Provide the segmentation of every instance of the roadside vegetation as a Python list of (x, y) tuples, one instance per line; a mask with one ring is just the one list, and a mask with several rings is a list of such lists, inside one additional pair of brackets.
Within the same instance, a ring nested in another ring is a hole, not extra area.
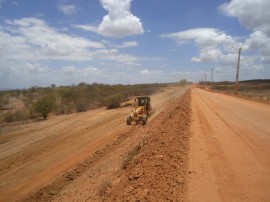
[[(259, 79), (257, 80), (250, 80), (240, 81), (238, 85), (238, 94), (242, 96), (253, 98), (258, 98), (266, 101), (270, 101), (270, 79), (261, 80)], [(199, 84), (201, 88), (205, 88), (217, 91), (225, 92), (230, 94), (234, 94), (235, 92), (235, 82), (224, 81), (220, 82), (214, 82), (212, 83), (207, 81), (205, 82), (200, 82)]]
[(83, 83), (83, 82), (73, 86), (61, 86), (57, 87), (54, 83), (49, 87), (42, 88), (40, 87), (33, 87), (29, 89), (21, 90), (16, 90), (0, 91), (0, 123), (22, 121), (41, 118), (46, 119), (50, 113), (55, 115), (68, 114), (87, 111), (88, 110), (103, 107), (107, 107), (107, 109), (111, 109), (119, 107), (122, 102), (128, 101), (130, 97), (134, 96), (149, 95), (155, 93), (165, 87), (171, 85), (183, 85), (183, 80), (182, 83), (168, 84), (148, 84), (126, 85), (111, 85), (95, 83), (91, 84)]

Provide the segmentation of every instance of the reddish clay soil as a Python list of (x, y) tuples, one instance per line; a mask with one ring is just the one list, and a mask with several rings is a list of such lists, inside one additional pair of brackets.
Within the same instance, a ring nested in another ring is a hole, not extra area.
[(188, 201), (270, 201), (270, 107), (269, 105), (222, 94), (213, 93), (199, 89), (193, 89), (191, 97), (192, 117), (192, 123), (191, 130), (192, 134), (190, 142), (189, 167)]
[(151, 121), (145, 126), (126, 126), (125, 116), (131, 111), (131, 107), (109, 110), (100, 109), (73, 115), (53, 117), (47, 121), (43, 121), (1, 129), (0, 138), (0, 201), (149, 201), (270, 201), (270, 105), (194, 88), (189, 90), (178, 88), (173, 88), (152, 97), (153, 105), (156, 109), (156, 113), (151, 117)]
[(190, 90), (182, 98), (174, 101), (147, 126), (144, 131), (140, 131), (142, 141), (140, 145), (140, 152), (134, 159), (112, 184), (106, 193), (104, 198), (101, 198), (105, 201), (182, 201), (185, 199), (186, 185), (188, 169), (188, 160), (187, 155), (189, 147), (190, 125), (190, 117), (191, 113), (190, 104)]
[[(94, 176), (103, 177), (100, 174), (102, 167), (110, 167), (110, 162), (103, 161), (103, 157), (114, 153), (119, 144), (125, 140), (130, 132), (135, 130), (140, 127), (127, 126), (125, 120), (126, 116), (134, 108), (130, 107), (113, 110), (98, 109), (82, 113), (52, 117), (46, 121), (42, 121), (20, 125), (1, 127), (0, 134), (0, 189), (1, 201), (30, 200), (44, 200), (51, 199), (56, 196), (59, 196), (59, 201), (62, 197), (61, 190), (65, 193), (65, 188), (79, 177), (88, 174), (88, 169), (94, 169), (95, 173), (91, 174), (94, 180), (93, 184), (97, 184)], [(154, 118), (170, 101), (180, 96), (185, 92), (187, 88), (174, 87), (166, 89), (164, 92), (152, 96), (152, 104), (156, 111), (150, 120)], [(83, 197), (97, 199), (96, 195), (90, 192)], [(63, 197), (68, 197), (72, 194), (72, 190), (67, 190), (68, 194), (63, 194)], [(93, 191), (97, 190), (93, 185)], [(117, 155), (116, 158), (121, 158)], [(100, 165), (104, 162), (105, 165)], [(76, 199), (76, 194), (73, 199)]]

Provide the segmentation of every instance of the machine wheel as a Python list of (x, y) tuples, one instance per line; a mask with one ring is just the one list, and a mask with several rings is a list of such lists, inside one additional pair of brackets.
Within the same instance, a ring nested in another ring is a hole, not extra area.
[(131, 116), (132, 115), (128, 115), (126, 121), (127, 121), (127, 125), (131, 125), (131, 124), (133, 120)]
[(142, 125), (146, 125), (147, 119), (147, 115), (144, 115), (142, 119)]

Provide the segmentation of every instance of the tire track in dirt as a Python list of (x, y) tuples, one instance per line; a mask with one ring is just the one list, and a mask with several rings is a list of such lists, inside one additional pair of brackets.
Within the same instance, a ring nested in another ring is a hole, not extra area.
[[(104, 126), (108, 125), (112, 128), (110, 138), (114, 138), (121, 131), (127, 130), (127, 127), (122, 127), (126, 124), (118, 124), (122, 122), (122, 114), (125, 114), (127, 109), (124, 108), (117, 111), (113, 111), (108, 112), (103, 109), (72, 115), (68, 115), (68, 120), (66, 116), (60, 117), (55, 117), (48, 121), (39, 123), (36, 127), (31, 127), (27, 128), (23, 131), (17, 131), (10, 135), (3, 135), (2, 139), (8, 137), (15, 135), (15, 138), (11, 141), (6, 143), (2, 150), (16, 144), (21, 141), (25, 145), (23, 149), (14, 147), (14, 151), (10, 150), (11, 155), (1, 160), (0, 167), (2, 171), (0, 175), (0, 192), (2, 192), (2, 199), (9, 198), (20, 198), (28, 188), (34, 189), (35, 184), (45, 184), (52, 180), (50, 177), (59, 175), (59, 172), (63, 172), (69, 168), (75, 163), (80, 161), (93, 152), (106, 141), (109, 141), (104, 132)], [(90, 116), (88, 115), (93, 113), (101, 117), (98, 118)], [(23, 141), (17, 138), (20, 134), (23, 140)], [(55, 121), (59, 123), (55, 126)], [(5, 156), (2, 152), (0, 156)]]
[[(51, 148), (55, 148), (57, 151), (57, 146), (61, 144), (63, 142), (69, 141), (71, 147), (73, 143), (72, 140), (79, 138), (83, 138), (84, 134), (85, 135), (83, 131), (81, 131), (79, 135), (74, 129), (71, 129), (67, 128), (60, 132), (66, 134), (65, 136), (51, 136), (46, 138), (46, 140), (42, 139), (28, 145), (31, 149), (32, 150), (27, 150), (18, 154), (10, 156), (9, 157), (2, 160), (2, 164), (0, 164), (0, 176), (8, 170), (10, 169), (17, 168), (15, 171), (16, 173), (19, 168), (19, 165), (26, 159), (29, 161), (35, 160), (35, 155), (47, 155), (43, 157), (46, 158), (49, 154), (46, 153), (50, 148), (53, 152), (57, 152)], [(88, 124), (87, 125), (85, 132), (89, 130), (93, 130), (105, 124), (110, 120), (115, 119), (121, 119), (118, 114), (117, 114), (107, 118), (106, 118), (101, 122), (94, 123)], [(53, 134), (57, 134), (58, 132), (54, 130)], [(40, 130), (40, 131), (45, 130), (43, 126)], [(51, 133), (53, 132), (51, 132), (47, 130), (46, 133)], [(27, 131), (27, 133), (31, 133), (31, 131)], [(55, 124), (59, 124), (60, 121), (59, 121)], [(16, 147), (16, 144), (11, 146)], [(76, 136), (72, 134), (77, 133)], [(64, 119), (65, 122), (68, 119)], [(74, 121), (72, 124), (76, 124)], [(35, 162), (31, 162), (32, 165)], [(23, 134), (18, 133), (18, 134), (23, 135)], [(66, 124), (70, 124), (72, 123), (68, 123)], [(5, 150), (9, 150), (8, 148)], [(44, 132), (39, 132), (42, 133)]]
[(96, 151), (93, 155), (89, 155), (86, 159), (75, 167), (66, 171), (63, 175), (57, 177), (55, 181), (49, 185), (45, 186), (44, 186), (36, 192), (33, 193), (28, 195), (23, 201), (27, 202), (30, 201), (48, 201), (52, 200), (55, 196), (59, 195), (63, 188), (67, 186), (69, 184), (74, 180), (78, 178), (86, 172), (89, 168), (95, 164), (97, 164), (104, 159), (107, 155), (115, 150), (119, 145), (120, 144), (124, 142), (127, 138), (134, 130), (134, 129), (130, 131), (123, 134), (121, 134), (112, 142), (106, 145), (106, 147)]
[[(129, 128), (121, 128), (121, 125), (114, 127), (109, 138), (100, 136), (95, 138), (97, 142), (92, 143), (88, 136), (91, 127), (83, 128), (79, 130), (66, 128), (65, 130), (61, 130), (61, 134), (66, 133), (66, 135), (61, 135), (55, 138), (51, 137), (47, 138), (42, 142), (34, 144), (32, 148), (16, 155), (6, 160), (14, 162), (14, 165), (9, 168), (6, 168), (7, 172), (2, 173), (1, 178), (4, 179), (9, 179), (8, 183), (16, 185), (6, 190), (2, 196), (5, 197), (12, 195), (12, 193), (23, 193), (24, 188), (33, 186), (33, 181), (37, 181), (43, 182), (44, 186), (48, 183), (48, 176), (58, 176), (59, 172), (63, 172), (75, 162), (79, 162), (93, 151), (93, 152), (112, 138), (119, 134), (119, 130), (123, 132)], [(117, 126), (120, 121), (121, 123), (121, 118), (114, 116), (114, 121)], [(99, 133), (100, 128), (95, 126), (94, 124), (91, 131)], [(50, 164), (47, 170), (43, 168)], [(14, 178), (13, 176), (19, 176), (19, 179)], [(88, 149), (86, 144), (91, 145)], [(5, 161), (0, 165), (5, 165)], [(21, 174), (21, 168), (24, 172)], [(28, 174), (32, 175), (31, 179)], [(106, 123), (102, 124), (106, 126)]]
[[(218, 200), (223, 201), (230, 201), (233, 196), (235, 196), (234, 201), (245, 201), (245, 198), (238, 197), (236, 196), (241, 196), (241, 192), (240, 191), (236, 185), (232, 174), (233, 172), (230, 168), (229, 162), (225, 159), (224, 153), (221, 146), (215, 137), (215, 133), (214, 132), (207, 121), (205, 114), (204, 115), (202, 111), (199, 110), (197, 111), (199, 120), (201, 126), (201, 130), (200, 132), (206, 142), (207, 148), (204, 149), (206, 149), (208, 154), (207, 154), (210, 158), (210, 162), (212, 165), (214, 172), (216, 176), (215, 177), (217, 185), (217, 191), (219, 194)], [(212, 193), (211, 194), (211, 189), (208, 189), (209, 194), (208, 197), (210, 197)], [(193, 170), (192, 169), (191, 173), (195, 171)], [(200, 105), (202, 104), (201, 102)]]

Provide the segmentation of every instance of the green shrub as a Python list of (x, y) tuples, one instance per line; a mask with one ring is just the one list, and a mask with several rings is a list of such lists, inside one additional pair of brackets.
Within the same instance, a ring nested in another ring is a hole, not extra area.
[(4, 109), (6, 105), (8, 105), (9, 102), (8, 99), (4, 98), (4, 96), (0, 94), (0, 109)]
[(30, 116), (28, 111), (24, 110), (18, 110), (14, 112), (8, 112), (3, 115), (4, 117), (4, 122), (8, 122), (9, 123), (11, 122), (22, 121), (30, 119)]
[(15, 121), (15, 117), (13, 113), (12, 112), (8, 112), (3, 115), (4, 117), (4, 122), (9, 122), (7, 123), (14, 122)]
[(75, 107), (77, 112), (84, 112), (88, 110), (88, 106), (87, 102), (86, 102), (82, 100), (78, 100), (77, 102), (76, 100)]
[(182, 81), (181, 79), (179, 83), (180, 85), (181, 86), (185, 86), (187, 83), (186, 79), (182, 79)]
[(60, 114), (69, 114), (74, 113), (74, 109), (73, 105), (69, 104), (62, 104), (58, 105), (55, 112), (59, 115)]
[(62, 89), (60, 92), (61, 99), (62, 103), (66, 104), (73, 103), (76, 99), (79, 96), (77, 90), (76, 92), (75, 88), (71, 88), (67, 89)]
[(105, 98), (104, 101), (106, 103), (107, 107), (107, 109), (112, 109), (120, 107), (120, 105), (123, 99), (123, 95), (119, 93), (117, 93), (112, 95), (111, 95)]
[(52, 112), (56, 105), (56, 101), (55, 96), (51, 95), (47, 95), (49, 96), (46, 96), (38, 100), (38, 101), (34, 103), (33, 108), (34, 112), (38, 113), (42, 115), (44, 119), (46, 119), (49, 113)]

